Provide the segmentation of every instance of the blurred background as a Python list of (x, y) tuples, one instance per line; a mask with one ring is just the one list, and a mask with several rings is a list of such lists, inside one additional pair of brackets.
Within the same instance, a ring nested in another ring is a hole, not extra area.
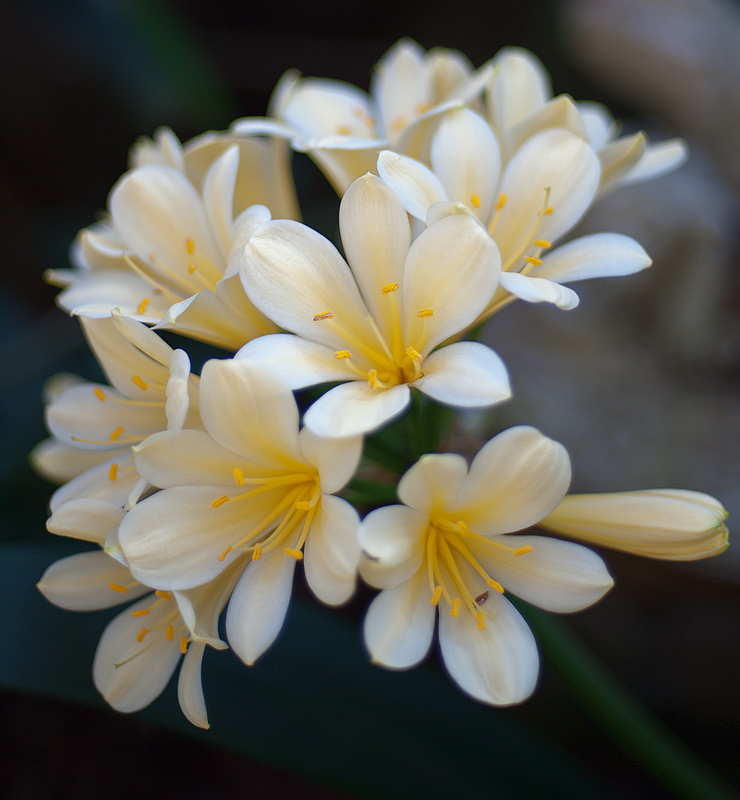
[[(516, 303), (492, 320), (485, 337), (510, 367), (515, 401), (469, 422), (496, 430), (523, 421), (566, 444), (573, 462), (575, 492), (677, 487), (709, 492), (726, 504), (731, 532), (740, 514), (740, 89), (740, 5), (730, 0), (541, 0), (519, 4), (474, 0), (459, 4), (414, 0), (392, 6), (372, 0), (326, 4), (135, 0), (7, 0), (0, 8), (0, 169), (1, 280), (0, 612), (5, 634), (0, 652), (0, 721), (11, 743), (0, 751), (0, 797), (231, 797), (246, 790), (254, 797), (416, 797), (435, 792), (482, 798), (612, 797), (659, 800), (675, 796), (614, 742), (588, 702), (580, 701), (545, 645), (541, 685), (533, 699), (518, 709), (484, 709), (453, 690), (435, 657), (412, 673), (389, 673), (367, 665), (358, 627), (370, 595), (364, 591), (339, 615), (309, 601), (303, 587), (278, 644), (250, 671), (229, 654), (207, 653), (203, 676), (212, 730), (199, 732), (181, 718), (173, 686), (146, 712), (128, 718), (109, 711), (93, 689), (89, 671), (97, 639), (111, 613), (76, 615), (50, 607), (33, 587), (46, 566), (78, 545), (57, 540), (44, 530), (51, 486), (33, 474), (26, 453), (43, 438), (42, 383), (60, 369), (95, 378), (96, 368), (76, 324), (53, 306), (56, 290), (42, 282), (44, 269), (66, 267), (69, 243), (105, 208), (108, 191), (127, 166), (127, 149), (139, 137), (168, 124), (183, 141), (247, 115), (264, 115), (270, 92), (285, 69), (348, 81), (367, 89), (373, 65), (395, 40), (409, 35), (426, 48), (438, 45), (460, 49), (478, 66), (507, 44), (532, 48), (551, 72), (555, 92), (606, 103), (628, 132), (644, 128), (654, 140), (682, 135), (692, 147), (690, 163), (672, 175), (607, 196), (584, 220), (578, 232), (616, 231), (635, 237), (654, 258), (654, 267), (638, 276), (580, 284), (581, 306), (570, 312)], [(618, 586), (601, 604), (564, 621), (643, 704), (732, 785), (739, 782), (740, 555), (731, 548), (718, 559), (680, 566), (605, 553)], [(336, 214), (336, 197), (307, 158), (296, 157), (295, 166), (306, 217)]]

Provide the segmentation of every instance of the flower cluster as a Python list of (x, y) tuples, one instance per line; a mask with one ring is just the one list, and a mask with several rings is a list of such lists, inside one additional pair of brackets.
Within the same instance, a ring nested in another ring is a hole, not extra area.
[[(285, 75), (274, 94), (268, 117), (238, 120), (227, 133), (207, 134), (183, 146), (168, 129), (134, 145), (129, 171), (112, 187), (106, 219), (80, 232), (72, 251), (73, 269), (50, 272), (61, 308), (78, 317), (110, 386), (59, 375), (48, 383), (47, 425), (52, 436), (32, 454), (38, 471), (63, 484), (52, 497), (49, 531), (99, 545), (50, 565), (38, 584), (47, 599), (65, 608), (88, 611), (135, 600), (105, 628), (92, 667), (95, 685), (115, 709), (134, 712), (159, 695), (182, 658), (178, 699), (189, 721), (208, 727), (200, 676), (203, 649), (231, 647), (246, 664), (253, 664), (277, 638), (285, 618), (299, 561), (313, 595), (327, 605), (341, 605), (355, 592), (357, 576), (380, 591), (367, 609), (363, 634), (372, 661), (392, 669), (409, 668), (426, 657), (438, 617), (441, 655), (454, 682), (479, 701), (504, 706), (527, 699), (537, 683), (538, 655), (532, 633), (506, 593), (553, 612), (579, 611), (601, 598), (613, 585), (605, 564), (594, 551), (546, 532), (654, 558), (695, 560), (721, 552), (728, 544), (721, 503), (696, 491), (662, 490), (569, 496), (570, 461), (563, 447), (529, 426), (506, 429), (482, 446), (470, 465), (457, 453), (427, 453), (428, 442), (442, 439), (435, 403), (458, 408), (489, 408), (512, 396), (506, 368), (494, 351), (473, 338), (481, 323), (516, 299), (573, 309), (579, 296), (564, 284), (587, 278), (632, 274), (651, 265), (639, 243), (612, 232), (576, 238), (556, 247), (604, 192), (675, 169), (686, 156), (681, 141), (649, 146), (643, 134), (615, 139), (616, 126), (605, 108), (551, 95), (546, 71), (530, 52), (508, 48), (477, 70), (457, 51), (423, 49), (404, 39), (378, 63), (370, 95), (341, 82)], [(290, 148), (310, 154), (341, 197), (337, 244), (301, 223), (290, 168)], [(192, 375), (186, 341), (174, 351), (160, 336), (162, 328), (223, 349)], [(396, 484), (400, 505), (382, 505), (377, 488)], [(382, 453), (395, 455), (394, 475)], [(225, 638), (218, 619), (225, 608)]]

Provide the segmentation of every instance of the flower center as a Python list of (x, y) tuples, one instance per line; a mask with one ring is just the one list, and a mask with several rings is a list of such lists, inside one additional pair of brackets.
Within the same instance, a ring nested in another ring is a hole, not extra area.
[(461, 604), (473, 615), (480, 630), (485, 630), (485, 622), (480, 607), (488, 597), (488, 591), (476, 595), (470, 590), (460, 568), (462, 564), (467, 563), (485, 580), (487, 585), (500, 593), (504, 593), (504, 587), (489, 575), (463, 540), (467, 539), (519, 556), (532, 550), (531, 546), (512, 548), (496, 540), (501, 537), (487, 538), (476, 534), (468, 529), (464, 521), (453, 522), (445, 517), (437, 515), (431, 518), (426, 531), (426, 556), (428, 577), (431, 595), (430, 604), (437, 606), (442, 598), (450, 607), (450, 614), (453, 618), (458, 616)]

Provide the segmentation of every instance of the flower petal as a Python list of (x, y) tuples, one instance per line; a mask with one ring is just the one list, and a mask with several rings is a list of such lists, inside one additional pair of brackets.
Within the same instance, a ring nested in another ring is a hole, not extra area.
[(200, 728), (208, 729), (210, 726), (208, 722), (207, 713), (203, 691), (201, 674), (203, 654), (205, 650), (205, 642), (192, 642), (189, 646), (184, 658), (180, 671), (178, 681), (178, 698), (181, 709), (188, 721)]
[(453, 680), (468, 694), (481, 702), (502, 706), (520, 703), (532, 694), (537, 682), (539, 659), (535, 640), (528, 626), (517, 610), (500, 594), (493, 591), (481, 609), (485, 623), (485, 630), (479, 630), (476, 621), (470, 613), (462, 612), (455, 618), (440, 609), (439, 637), (441, 651), (445, 666)]
[(93, 542), (103, 546), (109, 529), (121, 523), (125, 513), (122, 507), (106, 500), (83, 498), (72, 500), (59, 506), (54, 512), (47, 522), (47, 529), (55, 534)]
[(420, 567), (424, 558), (424, 536), (428, 521), (427, 515), (406, 506), (393, 505), (382, 507), (370, 512), (363, 520), (359, 530), (359, 542), (362, 552), (362, 558), (360, 562), (360, 573), (365, 581), (376, 588), (393, 588), (410, 579)]
[(467, 475), (468, 466), (463, 456), (447, 453), (424, 455), (404, 474), (398, 485), (398, 497), (404, 504), (427, 516), (446, 508), (455, 498)]
[(420, 162), (389, 150), (383, 150), (378, 157), (377, 166), (379, 175), (391, 186), (408, 213), (420, 221), (425, 221), (428, 208), (432, 203), (447, 201), (447, 195), (440, 181), (432, 171)]
[(132, 449), (128, 447), (119, 451), (112, 457), (95, 467), (90, 469), (69, 481), (54, 492), (50, 501), (50, 507), (53, 512), (65, 503), (80, 498), (105, 500), (120, 507), (124, 506), (129, 495), (140, 479), (134, 467), (132, 460)]
[(363, 440), (361, 436), (327, 438), (319, 436), (309, 429), (304, 427), (300, 432), (299, 437), (300, 445), (303, 458), (307, 464), (316, 468), (320, 479), (322, 492), (329, 494), (334, 494), (344, 487), (354, 475), (362, 454)]
[(520, 299), (530, 302), (546, 302), (551, 303), (564, 310), (571, 310), (579, 305), (579, 297), (575, 292), (552, 280), (514, 273), (505, 272), (501, 274), (500, 287)]
[(492, 122), (498, 132), (502, 134), (543, 106), (552, 95), (548, 74), (540, 61), (530, 51), (520, 48), (507, 47), (501, 50), (494, 59), (494, 70), (488, 88), (486, 97)]
[(618, 182), (618, 186), (626, 186), (661, 176), (680, 167), (688, 158), (689, 150), (685, 141), (681, 139), (674, 139), (654, 144), (649, 144), (639, 160)]

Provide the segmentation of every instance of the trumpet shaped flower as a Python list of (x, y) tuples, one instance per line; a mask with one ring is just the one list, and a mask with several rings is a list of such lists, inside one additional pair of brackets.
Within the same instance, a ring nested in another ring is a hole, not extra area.
[(365, 642), (373, 661), (393, 669), (409, 668), (423, 659), (431, 644), (437, 615), (442, 658), (453, 680), (467, 693), (488, 704), (505, 705), (521, 702), (533, 692), (538, 674), (538, 654), (531, 630), (503, 593), (510, 591), (530, 603), (550, 611), (571, 612), (585, 608), (600, 599), (613, 585), (602, 560), (593, 552), (577, 544), (534, 535), (515, 533), (539, 522), (561, 502), (570, 481), (570, 463), (565, 449), (529, 426), (509, 429), (487, 443), (468, 467), (463, 457), (453, 454), (423, 456), (402, 478), (397, 491), (403, 505), (389, 506), (371, 512), (359, 528), (363, 556), (359, 569), (366, 582), (383, 590), (371, 603), (364, 624)]
[(446, 404), (473, 407), (489, 406), (508, 398), (510, 392), (506, 371), (497, 355), (480, 343), (458, 342), (435, 350), (441, 343), (468, 327), (484, 309), (497, 288), (500, 260), (495, 243), (469, 214), (452, 214), (431, 225), (412, 242), (407, 213), (386, 183), (368, 174), (350, 186), (340, 206), (340, 228), (347, 264), (330, 242), (307, 227), (290, 221), (271, 221), (260, 226), (245, 247), (240, 268), (243, 285), (257, 307), (278, 324), (292, 333), (265, 336), (248, 343), (235, 357), (259, 361), (279, 373), (293, 389), (329, 381), (344, 381), (317, 400), (306, 413), (305, 424), (321, 436), (348, 436), (372, 431), (403, 411), (410, 399), (411, 386)]
[(138, 503), (127, 515), (119, 529), (118, 540), (135, 578), (149, 585), (180, 591), (211, 582), (247, 553), (251, 558), (232, 595), (227, 616), (227, 633), (231, 646), (249, 665), (272, 643), (281, 628), (289, 603), (296, 562), (303, 560), (308, 584), (319, 599), (330, 604), (344, 603), (354, 590), (359, 547), (357, 541), (358, 515), (346, 501), (333, 496), (354, 474), (363, 444), (359, 437), (323, 440), (306, 428), (299, 432), (297, 407), (289, 387), (261, 366), (245, 361), (207, 361), (202, 373), (200, 407), (205, 430), (168, 431), (154, 435), (135, 448), (135, 466), (144, 479), (163, 490)]

